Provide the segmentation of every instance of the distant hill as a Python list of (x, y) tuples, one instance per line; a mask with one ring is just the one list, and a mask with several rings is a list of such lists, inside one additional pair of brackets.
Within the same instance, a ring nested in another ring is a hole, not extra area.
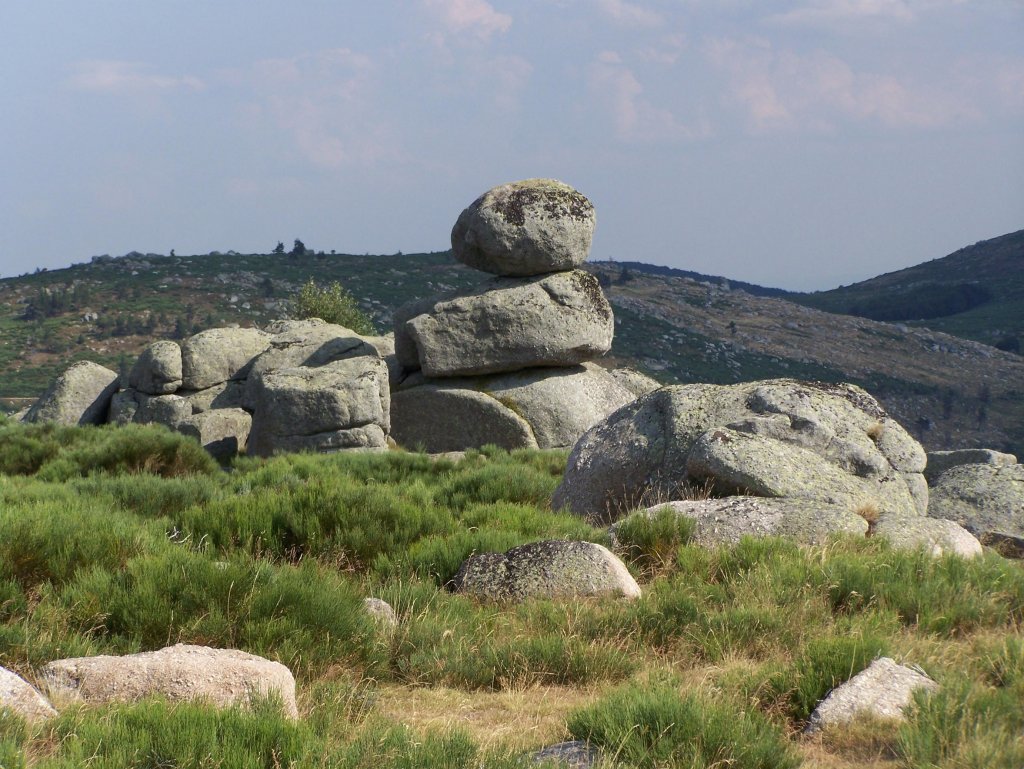
[[(894, 324), (822, 311), (806, 305), (831, 293), (796, 295), (724, 278), (630, 262), (604, 262), (587, 265), (598, 276), (616, 311), (616, 337), (608, 362), (637, 366), (664, 382), (728, 382), (785, 376), (832, 381), (849, 380), (867, 388), (929, 448), (985, 446), (1024, 454), (1024, 357), (904, 322)], [(120, 258), (102, 257), (68, 268), (0, 280), (0, 396), (11, 407), (39, 395), (54, 376), (75, 360), (84, 358), (125, 370), (150, 340), (181, 337), (206, 327), (229, 324), (262, 325), (285, 314), (287, 297), (310, 278), (322, 284), (338, 280), (353, 293), (383, 331), (389, 330), (392, 311), (408, 300), (479, 283), (482, 275), (453, 261), (449, 252), (401, 255), (308, 254), (304, 256), (235, 253), (172, 257), (134, 253)], [(1015, 301), (1003, 288), (991, 288), (997, 304)]]
[(782, 295), (790, 301), (827, 311), (892, 322), (903, 322), (984, 342), (1006, 350), (1020, 352), (1024, 346), (1024, 229), (963, 248), (947, 256), (857, 283), (828, 291), (805, 294), (790, 293)]

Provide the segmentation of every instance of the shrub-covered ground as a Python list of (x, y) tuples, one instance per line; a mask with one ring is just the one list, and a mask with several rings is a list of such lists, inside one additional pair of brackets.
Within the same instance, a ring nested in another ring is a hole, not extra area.
[[(623, 527), (624, 556), (645, 590), (639, 601), (581, 600), (486, 604), (451, 594), (444, 587), (467, 555), (547, 538), (579, 538), (607, 544), (606, 533), (547, 506), (566, 461), (562, 453), (481, 451), (457, 462), (404, 453), (240, 459), (225, 473), (189, 440), (157, 428), (58, 428), (0, 423), (0, 663), (27, 677), (52, 658), (129, 653), (183, 642), (238, 648), (283, 662), (297, 675), (301, 720), (290, 723), (267, 702), (248, 712), (153, 701), (105, 708), (71, 707), (49, 724), (30, 726), (10, 715), (0, 716), (0, 767), (514, 767), (523, 752), (569, 738), (590, 739), (619, 767), (1019, 767), (1024, 765), (1024, 568), (990, 554), (972, 562), (892, 551), (880, 540), (839, 540), (808, 550), (774, 538), (711, 551), (689, 545), (687, 528), (665, 518)], [(882, 654), (920, 666), (942, 685), (904, 725), (868, 721), (808, 738), (801, 731), (817, 700)], [(361, 605), (366, 596), (382, 597), (395, 607), (401, 622), (393, 634), (376, 627)]]

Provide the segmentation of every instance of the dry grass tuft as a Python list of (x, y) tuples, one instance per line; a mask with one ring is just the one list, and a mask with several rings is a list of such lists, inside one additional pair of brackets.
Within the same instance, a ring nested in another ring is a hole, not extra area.
[(876, 442), (880, 439), (886, 428), (885, 424), (880, 421), (876, 421), (868, 426), (866, 430), (867, 435), (872, 441)]

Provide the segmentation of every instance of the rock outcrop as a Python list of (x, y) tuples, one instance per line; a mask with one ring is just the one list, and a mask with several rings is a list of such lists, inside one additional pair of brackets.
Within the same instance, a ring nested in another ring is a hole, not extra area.
[(231, 380), (244, 379), (256, 358), (270, 346), (272, 335), (254, 328), (215, 328), (202, 331), (185, 340), (181, 346), (182, 364), (182, 388), (189, 390), (202, 390)]
[(981, 555), (983, 551), (980, 541), (966, 529), (953, 521), (921, 516), (904, 516), (892, 514), (883, 514), (872, 524), (871, 535), (888, 539), (893, 548), (914, 550), (922, 547), (934, 556), (938, 557), (947, 554), (953, 554), (966, 558), (971, 558)]
[(931, 500), (928, 512), (929, 517), (957, 522), (985, 544), (991, 545), (1007, 557), (1024, 557), (1024, 464), (963, 464), (950, 468), (941, 474), (930, 489)]
[(0, 710), (8, 709), (20, 716), (30, 723), (46, 720), (56, 716), (57, 712), (45, 697), (30, 684), (15, 673), (0, 666)]
[(128, 387), (146, 395), (162, 395), (172, 393), (181, 388), (183, 381), (182, 350), (176, 341), (162, 340), (151, 344), (144, 349), (130, 371), (128, 378)]
[(927, 464), (924, 474), (929, 484), (936, 482), (943, 472), (953, 467), (974, 464), (983, 464), (1000, 466), (1017, 464), (1017, 459), (1015, 455), (988, 449), (961, 449), (959, 450), (927, 452)]
[(101, 656), (64, 659), (47, 663), (40, 672), (41, 681), (52, 699), (58, 703), (77, 700), (92, 704), (135, 701), (152, 696), (162, 696), (172, 701), (199, 700), (220, 707), (249, 706), (254, 699), (272, 697), (278, 699), (286, 715), (296, 719), (298, 714), (295, 697), (295, 680), (285, 665), (237, 650), (226, 650), (190, 645), (178, 644), (157, 651), (121, 656)]
[(716, 496), (738, 495), (809, 499), (828, 504), (918, 516), (927, 510), (927, 489), (921, 476), (926, 461), (923, 449), (867, 392), (853, 385), (804, 382), (793, 380), (769, 380), (731, 385), (685, 385), (662, 388), (632, 402), (589, 430), (572, 449), (565, 477), (553, 496), (553, 508), (566, 508), (595, 521), (611, 522), (630, 508), (645, 507), (657, 501), (679, 499), (686, 488), (710, 484)]
[(99, 424), (105, 421), (111, 400), (118, 387), (118, 373), (99, 365), (85, 360), (73, 364), (54, 380), (50, 387), (38, 401), (31, 406), (22, 419), (26, 422), (50, 422), (65, 425)]
[(504, 553), (486, 553), (472, 556), (463, 563), (452, 582), (452, 590), (489, 600), (517, 601), (535, 597), (551, 598), (573, 596), (613, 595), (628, 598), (640, 597), (640, 588), (620, 559), (601, 545), (582, 541), (549, 540), (515, 547)]
[(874, 661), (870, 666), (830, 692), (812, 713), (805, 731), (816, 732), (824, 727), (849, 723), (861, 713), (866, 713), (879, 718), (901, 720), (905, 718), (905, 709), (911, 704), (914, 692), (919, 689), (935, 690), (939, 685), (920, 671), (898, 664), (890, 658), (883, 657)]

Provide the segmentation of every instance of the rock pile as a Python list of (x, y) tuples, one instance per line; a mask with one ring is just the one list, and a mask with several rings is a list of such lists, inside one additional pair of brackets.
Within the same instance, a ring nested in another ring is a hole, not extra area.
[(392, 394), (394, 437), (402, 445), (434, 452), (461, 450), (490, 442), (506, 448), (550, 448), (571, 446), (588, 427), (637, 396), (623, 381), (590, 362), (610, 350), (614, 326), (612, 310), (595, 277), (579, 269), (588, 254), (595, 222), (594, 208), (588, 199), (572, 188), (555, 180), (533, 179), (503, 185), (488, 191), (461, 213), (451, 233), (453, 256), (463, 264), (495, 275), (470, 293), (440, 295), (403, 306), (395, 315), (395, 353), (405, 373)]

